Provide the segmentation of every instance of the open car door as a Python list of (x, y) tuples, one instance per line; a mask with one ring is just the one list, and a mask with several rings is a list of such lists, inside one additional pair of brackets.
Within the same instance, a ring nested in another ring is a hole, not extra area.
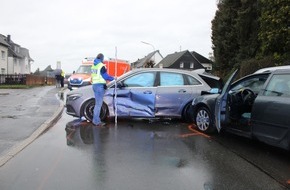
[(230, 87), (234, 79), (237, 74), (238, 70), (235, 70), (231, 76), (229, 78), (225, 84), (220, 95), (217, 97), (215, 105), (215, 124), (218, 131), (219, 133), (221, 129), (221, 122), (224, 121), (222, 122), (226, 121), (226, 109), (227, 99), (228, 93), (230, 89)]

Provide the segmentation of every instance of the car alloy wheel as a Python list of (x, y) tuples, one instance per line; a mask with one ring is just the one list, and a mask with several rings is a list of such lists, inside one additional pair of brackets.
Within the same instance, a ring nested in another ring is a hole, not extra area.
[[(92, 121), (93, 119), (94, 110), (95, 104), (95, 100), (91, 100), (87, 101), (84, 105), (83, 112), (84, 117), (89, 121)], [(100, 118), (101, 120), (105, 120), (107, 116), (107, 108), (105, 104), (103, 103), (100, 113)]]
[(195, 121), (196, 125), (200, 131), (207, 133), (215, 131), (214, 130), (214, 129), (212, 125), (212, 120), (211, 115), (209, 111), (206, 107), (202, 107), (200, 108), (199, 108), (196, 114)]

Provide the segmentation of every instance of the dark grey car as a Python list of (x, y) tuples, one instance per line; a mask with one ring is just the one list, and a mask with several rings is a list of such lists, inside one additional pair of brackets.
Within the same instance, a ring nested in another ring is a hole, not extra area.
[(218, 94), (203, 95), (195, 99), (192, 106), (193, 112), (193, 119), (198, 129), (204, 132), (211, 132), (224, 129), (235, 134), (251, 138), (255, 138), (268, 144), (290, 150), (290, 69), (286, 70), (276, 70), (272, 72), (267, 71), (253, 74), (245, 77), (233, 83), (232, 82), (237, 72), (234, 72), (225, 85), (222, 91)]
[[(114, 117), (117, 110), (117, 116), (120, 117), (157, 118), (163, 117), (168, 118), (183, 118), (184, 120), (188, 120), (188, 111), (194, 98), (201, 94), (201, 91), (209, 90), (210, 86), (195, 72), (176, 69), (154, 68), (151, 69), (147, 68), (145, 69), (135, 69), (119, 77), (117, 81), (116, 98), (115, 95), (115, 82), (113, 81), (109, 83), (104, 98), (103, 105), (100, 116), (102, 120), (106, 119), (108, 117)], [(95, 102), (92, 86), (87, 86), (72, 91), (67, 94), (66, 105), (66, 113), (76, 117), (84, 117), (91, 122), (93, 115), (93, 110)]]

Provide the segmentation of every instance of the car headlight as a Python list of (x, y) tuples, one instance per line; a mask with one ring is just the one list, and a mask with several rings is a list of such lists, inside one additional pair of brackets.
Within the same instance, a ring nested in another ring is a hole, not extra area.
[(81, 94), (70, 94), (72, 95), (68, 95), (67, 98), (68, 101), (74, 101), (81, 97), (83, 95)]

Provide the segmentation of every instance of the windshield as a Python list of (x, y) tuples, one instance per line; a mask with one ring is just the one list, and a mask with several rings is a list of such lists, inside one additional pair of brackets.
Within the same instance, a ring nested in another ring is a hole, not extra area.
[(91, 65), (82, 65), (77, 69), (76, 73), (82, 74), (80, 73), (84, 74), (82, 73), (89, 74), (91, 73)]
[(263, 75), (258, 75), (250, 77), (250, 78), (248, 77), (239, 81), (235, 82), (235, 83), (231, 89), (231, 91), (237, 91), (241, 89), (248, 88), (257, 93), (260, 91), (263, 86), (269, 75), (267, 74)]

